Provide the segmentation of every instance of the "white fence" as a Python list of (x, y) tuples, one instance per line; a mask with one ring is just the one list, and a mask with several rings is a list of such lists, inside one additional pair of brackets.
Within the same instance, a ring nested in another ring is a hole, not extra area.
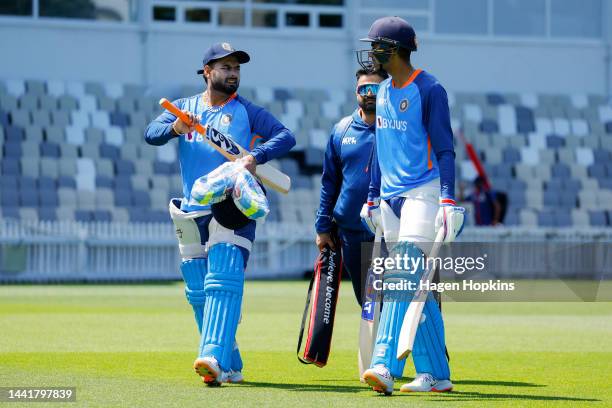
[[(172, 224), (168, 223), (141, 224), (57, 222), (20, 222), (0, 219), (0, 282), (121, 281), (165, 280), (180, 279), (178, 267), (180, 261)], [(314, 242), (314, 232), (311, 225), (307, 225), (270, 222), (258, 227), (256, 243), (250, 257), (247, 275), (250, 279), (299, 277), (312, 268), (317, 251)], [(542, 247), (536, 248), (528, 243), (612, 243), (612, 229), (557, 229), (473, 228), (466, 230), (462, 236), (463, 242), (506, 242), (527, 243), (522, 247), (520, 256), (526, 258), (542, 255), (534, 251), (540, 251)], [(608, 269), (612, 266), (608, 245), (604, 245), (598, 264)], [(517, 268), (514, 275), (522, 275)]]

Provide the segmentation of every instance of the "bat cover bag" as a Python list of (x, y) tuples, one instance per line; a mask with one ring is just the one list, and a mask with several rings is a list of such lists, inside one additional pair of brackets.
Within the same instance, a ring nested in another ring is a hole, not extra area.
[[(325, 366), (329, 357), (335, 314), (339, 292), (342, 267), (342, 260), (340, 251), (334, 251), (326, 246), (319, 254), (316, 260), (313, 275), (310, 282), (301, 324), (297, 347), (297, 359), (304, 364), (314, 364), (319, 367)], [(307, 335), (303, 357), (300, 357), (300, 352), (306, 320), (310, 314)], [(336, 248), (340, 248), (339, 242), (336, 238)]]

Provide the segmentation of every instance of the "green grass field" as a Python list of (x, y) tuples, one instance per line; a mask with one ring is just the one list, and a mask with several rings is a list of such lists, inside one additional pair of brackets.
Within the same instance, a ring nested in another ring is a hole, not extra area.
[[(37, 403), (32, 406), (142, 407), (231, 406), (434, 406), (438, 407), (523, 406), (612, 406), (612, 303), (445, 303), (444, 308), (448, 346), (455, 391), (448, 394), (395, 394), (391, 397), (379, 396), (358, 381), (356, 354), (359, 312), (347, 282), (343, 283), (329, 365), (323, 369), (300, 364), (294, 355), (307, 282), (271, 282), (246, 282), (243, 319), (237, 334), (244, 360), (245, 384), (206, 388), (191, 369), (199, 341), (190, 308), (184, 299), (181, 284), (117, 286), (0, 286), (0, 386), (77, 386), (77, 403)], [(405, 371), (407, 378), (414, 374), (410, 362)], [(404, 381), (397, 381), (397, 390)]]

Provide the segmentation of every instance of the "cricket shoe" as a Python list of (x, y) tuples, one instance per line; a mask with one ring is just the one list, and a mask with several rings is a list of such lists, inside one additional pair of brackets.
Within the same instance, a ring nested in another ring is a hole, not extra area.
[(242, 375), (241, 371), (230, 370), (228, 371), (223, 371), (221, 377), (221, 382), (224, 383), (242, 383), (244, 379), (243, 375)]
[(203, 357), (195, 360), (193, 368), (196, 372), (202, 379), (207, 385), (213, 386), (217, 386), (221, 384), (222, 376), (222, 371), (215, 357)]
[(391, 375), (388, 369), (383, 365), (377, 365), (365, 371), (363, 375), (363, 378), (366, 383), (371, 386), (373, 390), (379, 393), (383, 393), (385, 395), (391, 395), (393, 391), (394, 379)]
[(423, 373), (421, 374), (417, 374), (416, 378), (412, 382), (402, 385), (399, 392), (448, 392), (452, 391), (453, 385), (450, 380), (438, 380), (429, 373)]

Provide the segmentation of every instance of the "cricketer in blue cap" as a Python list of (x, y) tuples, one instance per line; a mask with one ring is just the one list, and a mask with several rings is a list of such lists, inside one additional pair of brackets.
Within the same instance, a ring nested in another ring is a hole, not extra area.
[(177, 142), (183, 188), (182, 197), (172, 199), (169, 204), (170, 215), (174, 224), (182, 260), (180, 268), (185, 284), (186, 297), (193, 310), (200, 337), (198, 357), (194, 363), (194, 369), (208, 385), (242, 381), (242, 361), (235, 337), (240, 316), (244, 281), (244, 272), (255, 238), (256, 222), (250, 219), (234, 222), (235, 214), (224, 214), (225, 207), (221, 205), (215, 208), (191, 200), (191, 191), (195, 181), (228, 161), (207, 143), (204, 136), (195, 131), (195, 125), (199, 122), (226, 135), (250, 152), (239, 161), (254, 174), (257, 165), (285, 155), (296, 143), (293, 134), (269, 112), (237, 94), (240, 81), (240, 66), (251, 59), (246, 52), (234, 49), (228, 42), (213, 45), (204, 53), (202, 69), (197, 72), (206, 80), (206, 90), (197, 94), (172, 102), (190, 118), (190, 124), (185, 123), (166, 110), (148, 125), (145, 131), (145, 142), (157, 146)]
[[(358, 61), (365, 69), (384, 69), (391, 77), (380, 84), (376, 102), (376, 121), (375, 146), (372, 157), (370, 190), (368, 196), (368, 212), (362, 212), (367, 224), (381, 222), (390, 257), (409, 257), (416, 266), (414, 271), (399, 269), (386, 270), (382, 281), (389, 284), (410, 281), (418, 288), (418, 281), (426, 268), (417, 260), (428, 255), (438, 230), (444, 231), (444, 242), (452, 242), (462, 229), (464, 209), (456, 206), (454, 199), (455, 172), (453, 139), (446, 91), (434, 76), (411, 65), (410, 56), (417, 48), (415, 31), (406, 21), (398, 17), (384, 17), (373, 22), (367, 37), (361, 40), (371, 43), (371, 48), (357, 53)], [(416, 333), (412, 355), (416, 371), (415, 380), (402, 386), (400, 391), (410, 392), (451, 391), (450, 370), (445, 351), (444, 325), (438, 304), (430, 293), (423, 310), (423, 317)], [(398, 337), (404, 317), (413, 293), (408, 290), (383, 291), (383, 306), (370, 368), (364, 372), (363, 379), (376, 391), (389, 395), (393, 390), (394, 378), (402, 377), (403, 361), (397, 360)]]

